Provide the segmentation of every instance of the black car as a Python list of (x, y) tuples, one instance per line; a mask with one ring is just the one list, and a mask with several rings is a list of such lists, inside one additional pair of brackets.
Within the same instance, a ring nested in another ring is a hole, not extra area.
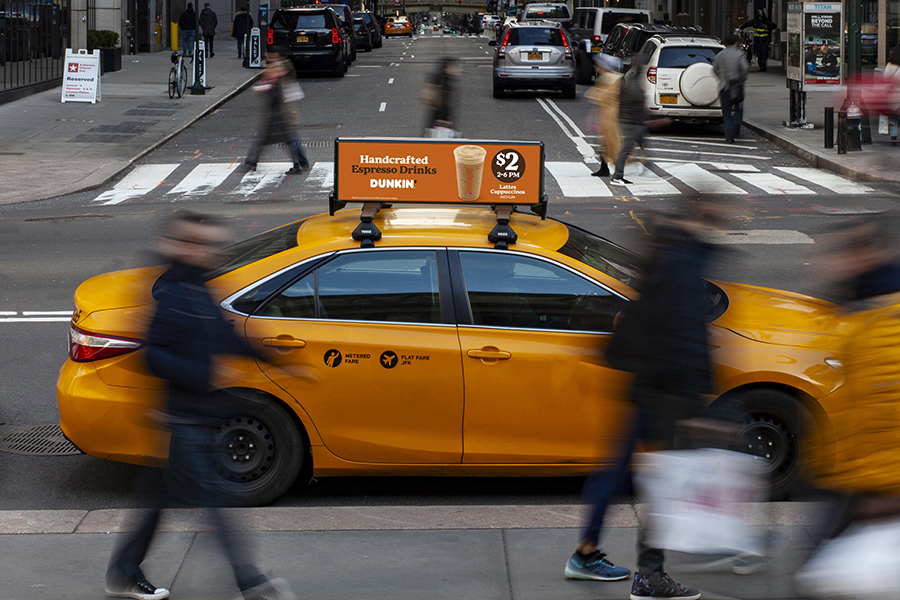
[(362, 18), (354, 17), (353, 22), (355, 37), (357, 48), (368, 52), (373, 49), (372, 35)]
[(383, 44), (382, 28), (374, 15), (370, 12), (353, 12), (353, 18), (359, 17), (364, 21), (371, 34), (373, 46), (375, 48), (381, 48)]
[(278, 9), (273, 13), (267, 39), (268, 51), (281, 53), (292, 60), (297, 72), (327, 71), (338, 77), (343, 77), (350, 63), (350, 44), (337, 15), (331, 7), (321, 5), (313, 8), (286, 8)]
[(611, 43), (612, 33), (608, 37), (602, 52), (614, 55), (622, 59), (625, 71), (630, 69), (634, 55), (638, 54), (647, 40), (654, 35), (661, 33), (701, 34), (703, 32), (698, 28), (690, 27), (686, 28), (655, 24), (620, 24), (615, 27), (623, 27), (625, 31), (623, 36)]
[[(352, 22), (353, 18), (350, 7), (346, 4), (334, 2), (326, 5), (334, 10), (339, 20), (341, 27), (350, 41), (350, 62), (355, 61), (357, 56), (357, 46)], [(322, 4), (309, 4), (304, 7), (312, 8), (324, 6)]]

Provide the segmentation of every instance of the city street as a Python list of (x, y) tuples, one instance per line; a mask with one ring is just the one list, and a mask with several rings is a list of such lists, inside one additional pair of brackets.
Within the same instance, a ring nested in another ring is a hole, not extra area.
[[(652, 212), (677, 205), (686, 194), (702, 193), (725, 196), (741, 211), (740, 219), (720, 238), (729, 251), (715, 273), (716, 278), (821, 295), (826, 283), (815, 263), (815, 236), (842, 215), (887, 210), (895, 205), (898, 189), (894, 184), (861, 182), (814, 168), (746, 128), (735, 145), (726, 144), (717, 126), (677, 125), (652, 133), (644, 166), (634, 161), (625, 172), (632, 185), (615, 188), (589, 174), (596, 169), (597, 138), (584, 126), (591, 106), (583, 97), (584, 85), (574, 101), (555, 93), (515, 92), (502, 99), (491, 98), (491, 53), (485, 37), (429, 35), (386, 40), (383, 48), (361, 55), (344, 78), (300, 77), (303, 90), (301, 135), (312, 166), (301, 175), (284, 175), (290, 164), (286, 148), (268, 147), (257, 172), (248, 173), (240, 167), (258, 126), (258, 97), (247, 89), (100, 188), (47, 200), (0, 206), (0, 247), (4, 257), (0, 311), (0, 391), (0, 429), (58, 421), (54, 380), (67, 352), (67, 322), (76, 285), (95, 274), (152, 263), (147, 245), (160, 217), (181, 206), (224, 216), (238, 240), (302, 217), (326, 211), (333, 178), (334, 138), (421, 136), (426, 112), (417, 95), (443, 55), (459, 55), (465, 72), (457, 87), (457, 129), (471, 139), (541, 140), (544, 144), (546, 163), (544, 191), (549, 201), (549, 216), (572, 223), (631, 247), (638, 246)], [(298, 482), (277, 506), (381, 504), (563, 504), (577, 502), (581, 480), (510, 480), (361, 478)], [(5, 483), (0, 509), (96, 509), (128, 506), (132, 467), (85, 456), (39, 457), (2, 454), (0, 477)]]

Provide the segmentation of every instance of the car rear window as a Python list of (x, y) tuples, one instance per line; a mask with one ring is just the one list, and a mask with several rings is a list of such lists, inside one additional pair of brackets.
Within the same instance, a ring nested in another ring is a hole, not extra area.
[(272, 26), (273, 29), (283, 29), (292, 30), (322, 28), (331, 28), (332, 25), (325, 12), (320, 12), (290, 13), (284, 12), (279, 12), (274, 15)]
[(610, 11), (604, 13), (601, 25), (601, 34), (605, 35), (609, 33), (616, 24), (623, 23), (649, 23), (649, 17), (643, 13), (630, 13)]
[(564, 40), (562, 32), (559, 28), (525, 27), (511, 29), (508, 41), (508, 45), (519, 46), (533, 46), (537, 45), (552, 46), (564, 46)]
[(206, 273), (206, 280), (211, 280), (242, 267), (297, 246), (297, 237), (299, 229), (306, 219), (267, 231), (225, 248), (223, 252), (228, 258), (217, 268)]
[(548, 18), (555, 19), (559, 18), (566, 19), (570, 17), (569, 13), (567, 8), (560, 6), (555, 6), (551, 7), (530, 7), (526, 9), (525, 16), (526, 19), (544, 19)]
[(657, 68), (685, 68), (693, 64), (700, 62), (705, 62), (711, 65), (720, 49), (716, 48), (690, 47), (663, 47), (660, 53)]

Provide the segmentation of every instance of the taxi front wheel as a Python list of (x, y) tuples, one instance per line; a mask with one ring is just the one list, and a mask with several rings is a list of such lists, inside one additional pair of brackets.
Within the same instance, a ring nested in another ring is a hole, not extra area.
[(306, 451), (304, 439), (288, 412), (267, 395), (249, 390), (230, 390), (221, 394), (221, 401), (226, 410), (225, 416), (212, 433), (212, 466), (223, 502), (231, 506), (257, 506), (272, 502), (288, 490), (299, 474)]

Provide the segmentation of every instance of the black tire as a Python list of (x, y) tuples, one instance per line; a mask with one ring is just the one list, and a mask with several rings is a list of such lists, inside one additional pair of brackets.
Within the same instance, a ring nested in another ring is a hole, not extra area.
[(342, 56), (342, 58), (339, 62), (335, 64), (332, 74), (336, 77), (343, 77), (347, 69), (346, 64)]
[(229, 506), (257, 506), (267, 504), (275, 500), (291, 487), (300, 472), (307, 449), (302, 435), (287, 412), (269, 396), (246, 390), (238, 390), (223, 395), (223, 405), (228, 407), (226, 415), (212, 434), (213, 451), (212, 455), (213, 469), (222, 500)]
[(815, 421), (811, 413), (800, 401), (783, 391), (771, 389), (755, 389), (742, 392), (732, 398), (741, 415), (741, 430), (738, 449), (766, 460), (772, 500), (784, 500), (808, 487), (816, 460), (812, 455), (820, 446), (820, 440), (816, 432)]
[(577, 94), (576, 85), (572, 84), (573, 85), (568, 86), (563, 89), (563, 95), (565, 99), (575, 99)]
[(183, 97), (186, 88), (187, 78), (187, 72), (186, 68), (183, 64), (181, 67), (181, 77), (178, 85), (177, 94), (179, 98)]
[(168, 94), (170, 99), (173, 99), (176, 93), (177, 87), (177, 69), (173, 66), (170, 70), (169, 74), (168, 83)]
[(504, 96), (504, 88), (501, 86), (494, 84), (493, 89), (493, 97), (496, 98), (503, 98)]
[(588, 53), (583, 50), (580, 50), (577, 57), (576, 66), (576, 79), (578, 84), (584, 85), (588, 85), (592, 84), (594, 72), (592, 59)]

